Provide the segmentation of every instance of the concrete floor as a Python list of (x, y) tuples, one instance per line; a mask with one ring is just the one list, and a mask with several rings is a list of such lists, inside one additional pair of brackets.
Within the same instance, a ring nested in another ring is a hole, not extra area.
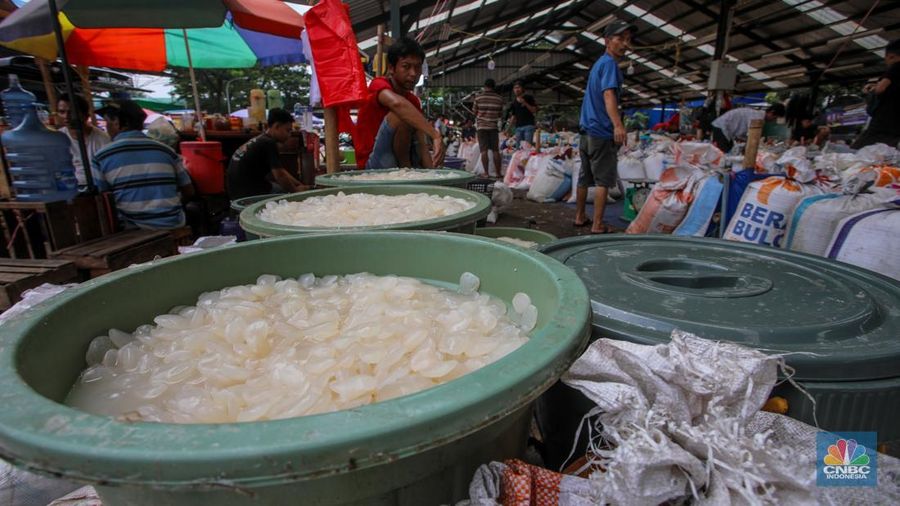
[[(501, 212), (497, 222), (493, 226), (531, 228), (552, 234), (560, 238), (582, 235), (587, 235), (591, 232), (589, 227), (573, 227), (576, 205), (561, 202), (551, 203), (538, 203), (525, 199), (525, 191), (514, 191), (515, 198), (512, 204)], [(619, 200), (615, 203), (607, 205), (605, 213), (604, 222), (614, 227), (625, 230), (629, 223), (620, 219), (624, 206), (623, 200)], [(593, 214), (593, 206), (589, 204), (586, 211), (589, 217)]]

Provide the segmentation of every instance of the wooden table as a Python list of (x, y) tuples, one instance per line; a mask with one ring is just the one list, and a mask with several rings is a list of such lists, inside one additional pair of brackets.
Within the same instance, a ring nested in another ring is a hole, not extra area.
[(0, 310), (5, 310), (20, 300), (23, 292), (45, 283), (62, 284), (79, 281), (79, 276), (75, 265), (71, 262), (63, 260), (41, 260), (0, 258)]
[(77, 268), (91, 278), (124, 268), (132, 264), (151, 261), (158, 256), (163, 257), (174, 255), (177, 251), (175, 241), (170, 231), (134, 230), (128, 230), (89, 241), (51, 253), (51, 258), (73, 262)]

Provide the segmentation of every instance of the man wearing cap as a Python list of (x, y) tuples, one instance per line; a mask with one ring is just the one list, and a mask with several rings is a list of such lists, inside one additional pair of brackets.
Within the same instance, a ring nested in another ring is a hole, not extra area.
[(194, 188), (178, 154), (168, 147), (147, 137), (142, 131), (146, 114), (136, 102), (129, 100), (118, 100), (110, 103), (96, 112), (107, 120), (107, 130), (113, 142), (96, 153), (91, 163), (94, 180), (100, 191), (112, 191), (119, 216), (125, 228), (158, 229), (172, 229), (184, 226), (186, 219), (182, 203), (194, 195)]
[[(607, 26), (604, 32), (606, 51), (591, 68), (581, 110), (580, 124), (581, 130), (580, 145), (581, 171), (576, 192), (576, 214), (574, 223), (576, 227), (591, 225), (591, 234), (600, 234), (612, 232), (611, 228), (602, 222), (609, 189), (617, 184), (617, 153), (620, 146), (625, 145), (626, 132), (619, 109), (621, 91), (624, 79), (618, 63), (625, 55), (630, 46), (635, 27), (616, 19)], [(593, 220), (587, 218), (585, 210), (589, 187), (595, 187)]]

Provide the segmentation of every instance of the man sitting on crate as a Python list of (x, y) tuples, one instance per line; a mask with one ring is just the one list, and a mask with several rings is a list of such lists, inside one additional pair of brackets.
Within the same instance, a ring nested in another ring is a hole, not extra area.
[(98, 190), (112, 192), (120, 219), (125, 228), (160, 229), (174, 229), (184, 226), (186, 219), (182, 204), (193, 196), (194, 188), (178, 154), (169, 147), (147, 137), (142, 131), (146, 114), (136, 102), (129, 100), (112, 101), (96, 112), (105, 118), (108, 132), (113, 142), (99, 150), (90, 162), (93, 178)]
[(229, 198), (233, 200), (252, 196), (286, 192), (293, 193), (310, 189), (291, 175), (280, 162), (277, 144), (287, 142), (290, 137), (294, 120), (291, 114), (279, 107), (269, 110), (265, 132), (249, 141), (237, 149), (232, 157), (227, 170), (226, 187)]
[[(356, 152), (357, 167), (361, 169), (382, 169), (400, 167), (439, 167), (443, 162), (445, 148), (442, 135), (423, 115), (420, 101), (413, 92), (421, 76), (425, 54), (422, 48), (415, 40), (404, 37), (397, 40), (388, 50), (388, 77), (376, 77), (369, 85), (368, 96), (360, 108), (354, 141)], [(432, 140), (434, 155), (430, 154), (426, 144), (426, 136)]]

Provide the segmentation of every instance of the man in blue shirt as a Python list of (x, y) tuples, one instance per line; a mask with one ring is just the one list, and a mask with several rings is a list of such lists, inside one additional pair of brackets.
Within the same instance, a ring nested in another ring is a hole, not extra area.
[(184, 226), (186, 219), (181, 202), (190, 198), (194, 192), (190, 177), (183, 166), (180, 156), (167, 146), (147, 137), (142, 131), (146, 114), (136, 102), (129, 100), (121, 100), (110, 103), (96, 112), (106, 119), (108, 132), (113, 141), (94, 155), (91, 165), (94, 180), (99, 191), (112, 191), (120, 220), (126, 228), (159, 229), (172, 229)]
[[(635, 27), (615, 19), (604, 30), (606, 52), (591, 68), (581, 110), (580, 123), (581, 130), (580, 145), (581, 171), (576, 192), (576, 213), (574, 225), (578, 227), (591, 225), (591, 234), (611, 233), (611, 228), (602, 222), (609, 188), (617, 184), (617, 151), (626, 141), (626, 132), (619, 109), (620, 95), (623, 83), (623, 75), (617, 64), (625, 55), (630, 46)], [(593, 220), (587, 218), (585, 211), (589, 187), (595, 187)]]

